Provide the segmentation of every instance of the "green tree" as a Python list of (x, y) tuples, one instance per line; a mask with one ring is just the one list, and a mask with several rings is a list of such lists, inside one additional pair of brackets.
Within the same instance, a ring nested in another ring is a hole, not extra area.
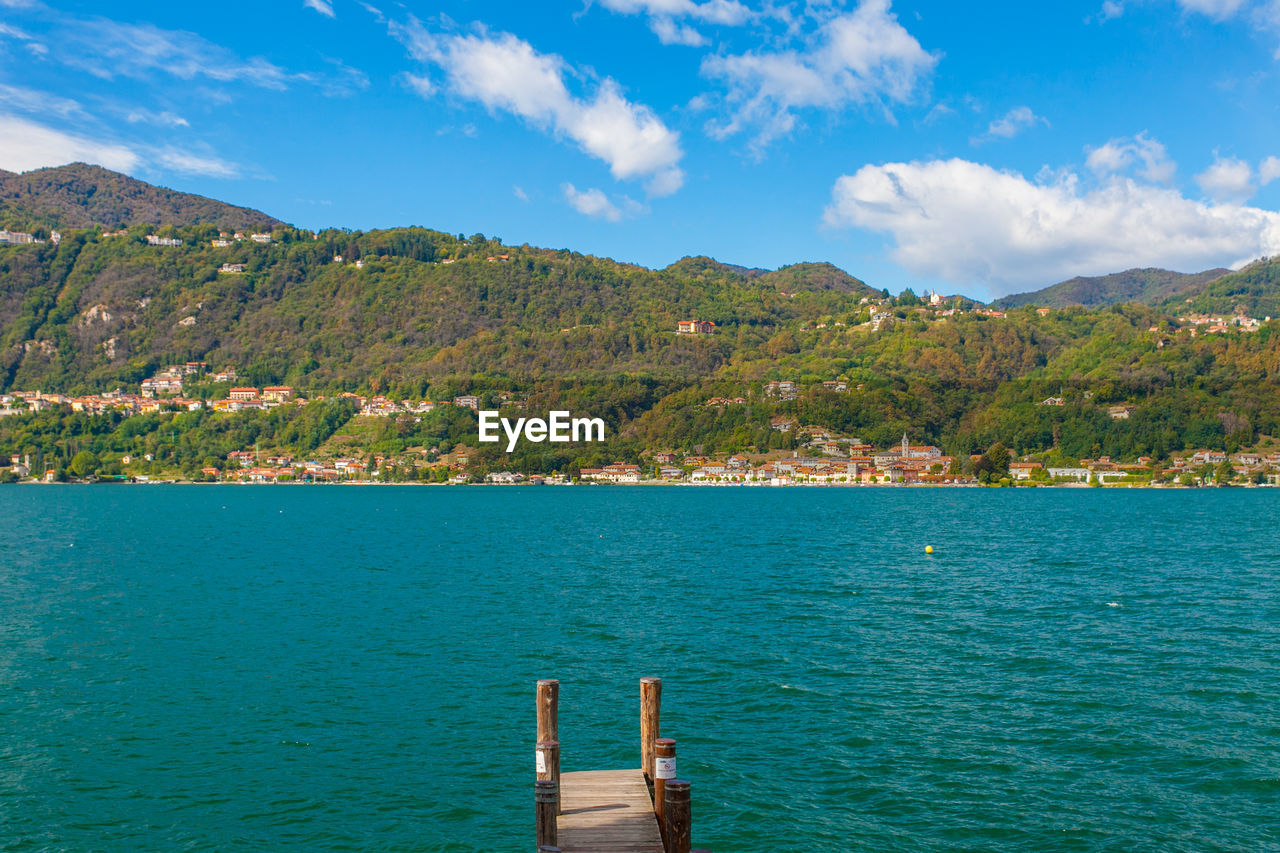
[(995, 442), (984, 455), (989, 459), (995, 471), (1002, 474), (1007, 474), (1009, 470), (1010, 453), (1003, 443)]
[(1001, 442), (995, 442), (973, 465), (973, 472), (980, 482), (984, 483), (997, 481), (1008, 475), (1010, 456), (1008, 449)]
[(69, 472), (74, 476), (82, 479), (96, 473), (101, 466), (101, 461), (97, 455), (89, 450), (80, 450), (73, 458), (68, 468)]

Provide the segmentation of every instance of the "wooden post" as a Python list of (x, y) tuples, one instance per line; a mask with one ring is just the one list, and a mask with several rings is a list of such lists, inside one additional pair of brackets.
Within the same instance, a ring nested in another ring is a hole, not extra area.
[(549, 780), (537, 780), (535, 784), (536, 836), (537, 846), (556, 846), (558, 842), (557, 821), (557, 812), (559, 800), (559, 783)]
[(655, 769), (653, 781), (653, 794), (655, 813), (660, 830), (665, 831), (664, 821), (665, 805), (665, 788), (667, 780), (676, 779), (676, 740), (669, 738), (657, 738), (655, 742)]
[[(560, 753), (560, 745), (558, 741), (539, 742), (536, 747), (536, 778), (541, 781), (545, 780), (554, 781), (559, 785), (561, 776)], [(561, 813), (562, 809), (558, 799), (557, 804), (557, 814)]]
[(546, 679), (537, 681), (537, 742), (545, 742), (558, 741), (558, 705), (559, 681), (554, 679)]
[(659, 736), (660, 705), (662, 681), (657, 677), (645, 677), (640, 680), (641, 696), (641, 767), (646, 780), (652, 780), (654, 764), (654, 742)]
[(691, 853), (691, 822), (690, 783), (684, 780), (673, 779), (666, 782), (665, 791), (664, 831), (663, 835), (665, 853)]

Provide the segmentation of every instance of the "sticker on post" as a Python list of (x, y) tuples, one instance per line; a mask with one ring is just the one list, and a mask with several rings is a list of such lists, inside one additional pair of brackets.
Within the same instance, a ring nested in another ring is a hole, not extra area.
[(654, 778), (666, 780), (677, 778), (676, 767), (676, 756), (666, 757), (657, 756), (655, 759), (655, 769)]
[(543, 774), (548, 772), (547, 767), (546, 755), (544, 751), (539, 748), (536, 752), (536, 773)]

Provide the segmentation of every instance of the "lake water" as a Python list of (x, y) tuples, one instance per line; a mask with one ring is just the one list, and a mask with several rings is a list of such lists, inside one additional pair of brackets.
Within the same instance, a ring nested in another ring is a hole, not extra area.
[(566, 770), (638, 765), (638, 678), (663, 676), (663, 734), (677, 738), (681, 776), (692, 781), (695, 844), (718, 851), (1255, 851), (1280, 848), (1280, 492), (1269, 490), (1161, 491), (1071, 490), (13, 486), (0, 489), (0, 850), (372, 850), (525, 851), (533, 848), (534, 681), (561, 679), (560, 732)]

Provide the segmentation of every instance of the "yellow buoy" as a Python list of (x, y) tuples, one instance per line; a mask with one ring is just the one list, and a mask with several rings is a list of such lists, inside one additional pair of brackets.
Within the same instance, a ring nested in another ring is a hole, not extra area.
[(933, 553), (933, 546), (930, 545), (926, 546), (925, 551), (928, 555)]

